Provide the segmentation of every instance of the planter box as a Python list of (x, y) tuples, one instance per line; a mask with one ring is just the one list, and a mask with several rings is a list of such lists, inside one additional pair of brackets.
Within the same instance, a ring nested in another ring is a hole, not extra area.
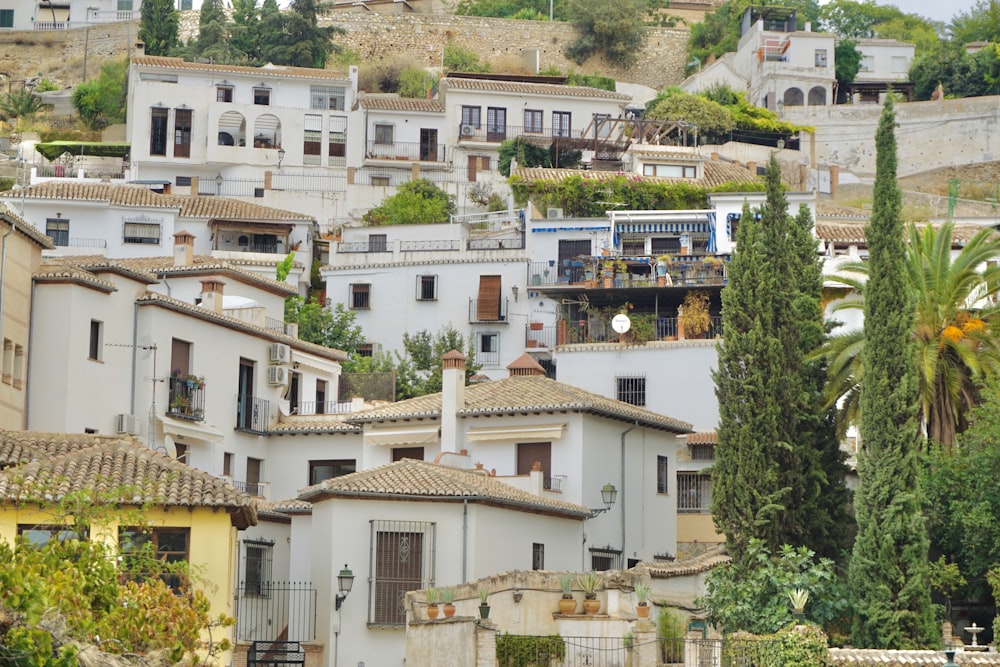
[(530, 322), (529, 325), (529, 330), (536, 331), (541, 331), (543, 328), (543, 323), (539, 322)]

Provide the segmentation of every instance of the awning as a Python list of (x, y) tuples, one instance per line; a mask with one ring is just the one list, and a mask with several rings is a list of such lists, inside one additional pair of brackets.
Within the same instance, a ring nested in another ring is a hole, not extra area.
[(653, 223), (617, 223), (616, 230), (618, 234), (628, 234), (633, 233), (638, 234), (661, 233), (709, 233), (711, 229), (709, 222), (655, 222)]
[(386, 445), (390, 446), (405, 445), (422, 445), (433, 444), (439, 440), (440, 426), (436, 424), (419, 426), (415, 425), (396, 427), (373, 428), (364, 433), (364, 445)]
[(565, 227), (533, 227), (530, 231), (533, 233), (553, 233), (565, 231), (610, 231), (610, 226), (605, 225), (603, 226), (587, 226)]
[(130, 147), (129, 143), (113, 142), (86, 142), (64, 141), (55, 141), (35, 144), (35, 149), (50, 161), (54, 160), (66, 152), (76, 156), (82, 155), (123, 158), (128, 156)]
[(159, 419), (165, 434), (184, 439), (193, 439), (211, 443), (223, 441), (224, 433), (207, 424), (201, 422), (178, 419), (160, 415)]
[(471, 441), (518, 440), (532, 440), (547, 441), (561, 438), (566, 427), (565, 423), (553, 424), (514, 426), (479, 427), (470, 428), (466, 434), (466, 440)]

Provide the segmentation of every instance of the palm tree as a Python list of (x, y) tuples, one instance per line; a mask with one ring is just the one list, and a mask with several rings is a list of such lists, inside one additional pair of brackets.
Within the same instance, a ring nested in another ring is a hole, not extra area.
[[(947, 223), (937, 229), (928, 224), (921, 230), (911, 223), (908, 229), (907, 273), (916, 298), (916, 313), (913, 335), (919, 378), (920, 415), (927, 440), (954, 447), (956, 434), (967, 427), (966, 415), (969, 409), (980, 403), (979, 386), (984, 378), (1000, 375), (1000, 262), (1000, 238), (991, 227), (978, 231), (952, 259), (953, 223)], [(825, 357), (828, 363), (827, 397), (830, 405), (840, 404), (838, 427), (841, 436), (849, 424), (858, 423), (859, 411), (858, 399), (865, 372), (861, 365), (862, 330), (852, 330), (830, 337), (817, 355)], [(841, 302), (836, 309), (862, 308), (867, 265), (854, 262), (844, 265), (834, 279), (862, 297)]]

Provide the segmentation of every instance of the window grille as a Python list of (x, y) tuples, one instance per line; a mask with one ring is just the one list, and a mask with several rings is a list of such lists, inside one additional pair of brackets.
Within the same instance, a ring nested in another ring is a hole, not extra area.
[(346, 91), (345, 87), (310, 85), (311, 109), (336, 110), (341, 111), (345, 109)]
[(269, 596), (272, 576), (273, 542), (267, 541), (245, 540), (244, 545), (245, 562), (244, 595)]
[(144, 244), (159, 245), (161, 242), (161, 222), (143, 216), (136, 218), (123, 220), (123, 242), (126, 244)]
[(595, 571), (604, 571), (616, 569), (621, 569), (622, 561), (622, 551), (614, 549), (609, 546), (602, 548), (590, 548), (591, 558), (591, 569)]
[(657, 456), (657, 494), (665, 494), (669, 493), (669, 459), (665, 456)]
[(435, 536), (436, 523), (386, 520), (372, 520), (370, 542), (371, 558), (370, 571), (374, 574), (369, 592), (369, 624), (401, 626), (406, 624), (405, 595), (408, 591), (423, 589), (434, 586)]
[(639, 375), (635, 376), (616, 376), (616, 396), (617, 400), (637, 406), (646, 406), (646, 379), (644, 375)]
[(437, 275), (422, 275), (417, 277), (417, 300), (422, 301), (433, 301), (437, 299)]
[(677, 476), (677, 512), (682, 513), (710, 513), (712, 484), (710, 475), (701, 473), (679, 472)]
[(532, 570), (544, 570), (544, 544), (538, 543), (532, 543)]
[(370, 284), (351, 284), (351, 309), (370, 309)]
[(689, 449), (692, 460), (710, 461), (715, 459), (714, 449), (715, 449), (714, 445), (708, 444), (695, 444), (689, 445)]

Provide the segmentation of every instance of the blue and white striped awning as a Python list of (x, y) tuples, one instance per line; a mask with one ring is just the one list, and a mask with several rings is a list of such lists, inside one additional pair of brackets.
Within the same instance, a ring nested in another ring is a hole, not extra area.
[(553, 233), (563, 231), (610, 231), (610, 226), (579, 226), (575, 227), (534, 227), (529, 230), (533, 233)]
[(706, 234), (711, 231), (711, 226), (709, 222), (653, 222), (651, 223), (617, 223), (616, 233), (620, 234), (638, 234), (661, 233), (701, 233)]

